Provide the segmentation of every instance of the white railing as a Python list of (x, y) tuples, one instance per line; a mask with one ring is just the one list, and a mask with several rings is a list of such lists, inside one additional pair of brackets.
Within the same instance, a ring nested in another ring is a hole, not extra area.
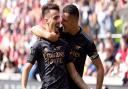
[[(105, 77), (104, 80), (103, 84), (106, 85), (118, 86), (122, 86), (123, 84), (122, 78), (116, 77)], [(87, 76), (83, 76), (84, 81), (88, 84), (95, 85), (96, 83), (96, 77)]]
[[(104, 80), (104, 85), (116, 85), (121, 86), (123, 83), (122, 78), (116, 77), (105, 77)], [(21, 74), (17, 73), (12, 74), (4, 73), (0, 73), (0, 80), (13, 80), (17, 81), (18, 79), (20, 82), (21, 78)], [(96, 85), (94, 84), (96, 84), (96, 77), (87, 76), (83, 76), (84, 81), (88, 84)]]
[[(111, 38), (121, 38), (122, 34), (111, 34)], [(106, 34), (101, 34), (103, 35), (98, 35), (98, 38), (107, 38)]]

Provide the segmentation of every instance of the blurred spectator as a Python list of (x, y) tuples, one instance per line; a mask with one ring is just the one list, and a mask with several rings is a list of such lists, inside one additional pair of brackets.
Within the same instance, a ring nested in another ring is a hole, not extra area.
[(120, 48), (119, 48), (117, 53), (116, 54), (115, 59), (116, 61), (114, 65), (113, 64), (113, 68), (112, 66), (111, 69), (109, 71), (109, 76), (115, 76), (123, 78), (125, 77), (125, 74), (128, 70), (128, 66), (127, 68), (128, 64), (127, 58), (128, 56), (128, 47), (125, 40), (124, 36), (123, 35), (120, 41)]
[(104, 59), (104, 66), (106, 71), (105, 72), (106, 75), (107, 73), (114, 63), (115, 61), (115, 50), (114, 45), (115, 45), (111, 37), (109, 37), (105, 39), (105, 46)]
[(122, 33), (128, 35), (128, 23), (127, 21), (124, 25)]
[(81, 16), (81, 21), (80, 19), (81, 23), (81, 25), (84, 29), (84, 25), (85, 26), (89, 23), (88, 18), (90, 9), (89, 5), (89, 1), (87, 0), (81, 0), (79, 3), (79, 8)]
[(4, 73), (8, 73), (8, 74), (12, 73), (16, 73), (17, 72), (17, 68), (14, 63), (15, 62), (8, 61), (5, 63), (5, 67), (3, 71)]
[(92, 64), (90, 64), (87, 68), (86, 75), (91, 76), (97, 77), (96, 76), (96, 67)]
[(124, 8), (125, 6), (128, 2), (127, 0), (118, 0), (118, 8)]
[(126, 58), (128, 55), (128, 46), (127, 45), (125, 36), (122, 36), (121, 40), (120, 41), (120, 47), (116, 55), (116, 57), (115, 57), (117, 62), (121, 63), (125, 63), (126, 62)]
[(104, 35), (107, 31), (108, 32), (114, 33), (115, 32), (114, 21), (113, 16), (113, 12), (115, 8), (113, 4), (111, 3), (107, 4), (109, 3), (105, 3), (105, 0), (98, 0), (100, 1), (96, 3), (96, 7), (97, 7), (95, 10), (97, 14), (97, 16), (98, 22), (100, 26), (100, 30), (99, 33), (101, 37), (104, 37)]
[(115, 20), (114, 25), (116, 29), (116, 33), (119, 33), (117, 34), (122, 33), (123, 21), (118, 14), (117, 14), (115, 18)]
[(95, 37), (98, 35), (100, 29), (100, 25), (98, 24), (97, 17), (96, 13), (92, 12), (92, 14), (90, 11), (89, 15), (88, 20), (89, 18), (89, 27), (91, 35)]
[(127, 84), (128, 82), (128, 70), (125, 74), (125, 77), (123, 79), (123, 85)]

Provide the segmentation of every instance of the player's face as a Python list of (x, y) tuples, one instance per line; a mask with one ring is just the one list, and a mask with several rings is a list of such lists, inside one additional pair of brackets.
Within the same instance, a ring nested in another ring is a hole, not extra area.
[(46, 17), (47, 17), (47, 23), (49, 24), (52, 23), (50, 22), (55, 23), (55, 26), (58, 28), (60, 25), (60, 14), (58, 10), (50, 10)]
[(75, 18), (68, 13), (63, 13), (62, 16), (62, 25), (63, 25), (65, 29), (64, 28), (65, 32), (70, 32), (70, 29), (74, 29), (72, 28), (76, 27), (74, 23), (76, 23), (75, 20)]

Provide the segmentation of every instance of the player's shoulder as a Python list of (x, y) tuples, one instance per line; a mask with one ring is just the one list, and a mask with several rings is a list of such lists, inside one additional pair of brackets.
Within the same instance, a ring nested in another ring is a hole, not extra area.
[(59, 40), (62, 44), (69, 45), (69, 43), (65, 40), (61, 38)]
[(81, 27), (81, 33), (80, 33), (84, 40), (85, 41), (89, 41), (87, 42), (93, 43), (93, 39), (91, 35), (92, 34), (87, 34)]
[(35, 48), (39, 48), (41, 42), (38, 40), (37, 40), (33, 43), (32, 47)]
[(40, 49), (45, 46), (48, 46), (50, 43), (47, 41), (43, 39), (38, 39), (33, 45), (34, 48)]

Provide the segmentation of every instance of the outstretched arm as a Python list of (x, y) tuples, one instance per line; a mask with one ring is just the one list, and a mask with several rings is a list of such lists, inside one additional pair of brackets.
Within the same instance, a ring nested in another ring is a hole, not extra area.
[(21, 82), (22, 89), (26, 89), (28, 78), (29, 73), (33, 65), (30, 63), (26, 63), (22, 73)]
[(97, 80), (96, 89), (102, 89), (103, 82), (104, 76), (104, 69), (101, 61), (99, 57), (98, 58), (92, 61), (92, 63), (96, 66), (97, 72)]
[(75, 68), (74, 64), (71, 62), (67, 64), (67, 68), (69, 73), (71, 77), (78, 86), (82, 89), (91, 89), (89, 87), (84, 81), (78, 73), (76, 69)]

